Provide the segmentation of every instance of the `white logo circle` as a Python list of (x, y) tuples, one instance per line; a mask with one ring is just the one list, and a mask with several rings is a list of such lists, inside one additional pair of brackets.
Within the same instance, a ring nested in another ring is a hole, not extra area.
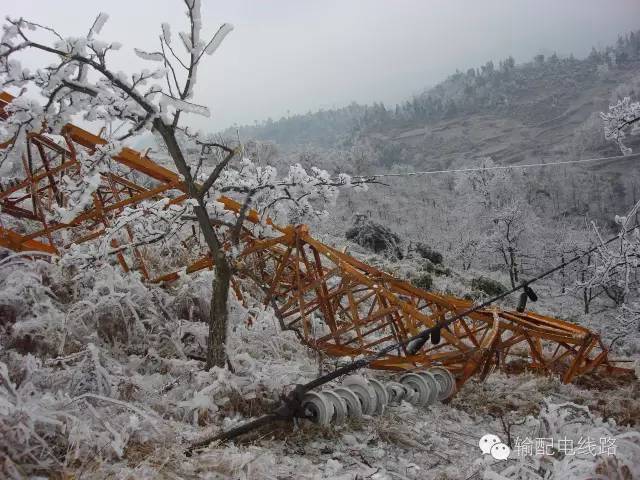
[(479, 441), (479, 447), (483, 454), (489, 454), (491, 451), (491, 449), (494, 445), (502, 443), (499, 437), (495, 435), (491, 434), (485, 434)]
[(495, 443), (491, 448), (490, 453), (493, 458), (497, 460), (505, 460), (509, 457), (511, 450), (509, 446), (503, 443)]

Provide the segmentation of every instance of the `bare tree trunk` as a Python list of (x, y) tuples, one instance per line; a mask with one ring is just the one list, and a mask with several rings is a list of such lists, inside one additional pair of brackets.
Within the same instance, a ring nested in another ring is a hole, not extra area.
[(591, 298), (590, 292), (590, 288), (586, 287), (583, 287), (583, 295), (584, 313), (589, 315)]
[(227, 360), (226, 349), (226, 344), (228, 320), (228, 297), (231, 274), (231, 270), (224, 254), (216, 255), (215, 270), (215, 277), (212, 283), (212, 293), (207, 347), (206, 364), (205, 368), (208, 370), (214, 366), (224, 368)]
[[(590, 303), (592, 299), (591, 288), (587, 286), (583, 287), (583, 292), (584, 314), (588, 314), (590, 310)], [(585, 282), (586, 274), (583, 268), (580, 273), (580, 280), (583, 284)], [(591, 255), (587, 256), (587, 269), (590, 265)], [(582, 265), (581, 261), (579, 265)]]
[[(561, 270), (561, 293), (564, 294), (566, 293), (566, 280), (565, 267), (563, 266)], [(564, 256), (564, 252), (561, 256), (561, 262), (563, 265), (565, 260)]]
[(519, 278), (518, 267), (514, 251), (514, 248), (510, 246), (509, 249), (509, 256), (511, 275), (511, 279), (514, 289), (515, 285), (519, 283)]
[(161, 135), (178, 170), (185, 180), (186, 188), (190, 197), (196, 200), (198, 205), (193, 208), (205, 240), (215, 264), (215, 275), (212, 287), (212, 295), (210, 306), (209, 329), (206, 360), (206, 369), (216, 366), (225, 368), (226, 362), (226, 337), (228, 321), (228, 314), (227, 305), (229, 288), (231, 277), (231, 268), (222, 248), (221, 244), (211, 224), (202, 195), (194, 181), (191, 171), (176, 140), (174, 130), (158, 119), (154, 122), (154, 126)]

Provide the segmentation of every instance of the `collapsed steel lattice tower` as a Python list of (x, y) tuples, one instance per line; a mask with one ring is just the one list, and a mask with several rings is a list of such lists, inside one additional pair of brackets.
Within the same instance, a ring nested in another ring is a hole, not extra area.
[[(276, 235), (264, 239), (253, 232), (261, 220), (256, 212), (250, 212), (246, 219), (241, 238), (242, 252), (239, 259), (256, 280), (269, 287), (263, 302), (274, 306), (285, 327), (296, 328), (307, 346), (337, 357), (366, 355), (386, 346), (406, 340), (424, 329), (467, 310), (473, 305), (470, 301), (424, 291), (314, 239), (304, 225), (280, 227), (272, 224)], [(28, 132), (23, 160), (24, 179), (0, 186), (0, 246), (16, 251), (30, 251), (61, 255), (67, 246), (97, 240), (126, 208), (134, 208), (144, 200), (168, 198), (170, 204), (179, 204), (187, 200), (186, 190), (178, 175), (139, 152), (126, 148), (110, 159), (110, 171), (102, 174), (91, 205), (66, 224), (53, 219), (56, 206), (65, 206), (68, 201), (60, 187), (65, 175), (71, 178), (83, 175), (80, 152), (92, 152), (106, 140), (68, 123), (58, 135), (42, 132)], [(598, 335), (581, 326), (530, 312), (521, 312), (487, 307), (471, 313), (442, 330), (442, 341), (411, 355), (404, 347), (372, 363), (373, 369), (406, 370), (442, 364), (456, 376), (458, 387), (474, 374), (487, 375), (495, 366), (505, 366), (512, 359), (527, 360), (529, 368), (561, 374), (565, 383), (579, 375), (599, 368), (613, 374), (629, 371), (615, 365)], [(126, 228), (110, 241), (118, 261), (125, 271), (136, 270), (149, 282), (170, 282), (178, 279), (181, 271), (189, 273), (214, 267), (211, 257), (203, 247), (197, 226), (182, 231), (181, 248), (173, 246), (161, 255), (150, 256), (150, 249), (169, 247), (155, 245), (120, 246), (137, 244), (132, 228)], [(237, 215), (241, 206), (231, 198), (221, 197), (218, 201)], [(8, 117), (4, 107), (13, 100), (10, 94), (0, 93), (0, 119)], [(232, 283), (236, 296), (242, 297), (241, 278), (234, 278)], [(0, 149), (12, 146), (12, 139), (0, 139)], [(162, 266), (157, 264), (157, 258), (164, 258)]]

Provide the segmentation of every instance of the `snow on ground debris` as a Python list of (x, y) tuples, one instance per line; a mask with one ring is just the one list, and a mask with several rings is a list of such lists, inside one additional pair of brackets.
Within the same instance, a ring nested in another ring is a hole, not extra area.
[[(201, 370), (207, 331), (205, 322), (211, 273), (185, 278), (170, 289), (146, 286), (137, 277), (107, 266), (96, 269), (21, 260), (17, 254), (0, 259), (0, 444), (2, 476), (11, 479), (65, 474), (89, 478), (139, 478), (336, 479), (583, 478), (596, 475), (624, 479), (640, 474), (640, 435), (637, 429), (637, 384), (623, 386), (616, 392), (561, 385), (557, 379), (534, 376), (494, 374), (485, 383), (471, 382), (449, 403), (425, 409), (406, 404), (388, 408), (384, 415), (325, 429), (304, 421), (263, 429), (241, 443), (214, 445), (188, 458), (183, 453), (186, 445), (269, 411), (286, 389), (318, 375), (318, 357), (300, 344), (292, 332), (282, 332), (275, 318), (267, 311), (253, 310), (254, 321), (248, 326), (246, 308), (233, 301), (229, 352), (234, 373), (224, 369)], [(596, 455), (591, 453), (515, 456), (516, 439), (546, 437), (571, 439), (577, 445), (581, 437), (608, 438), (617, 446), (616, 454)], [(507, 431), (515, 454), (502, 462), (481, 453), (477, 441), (488, 432), (508, 442)]]

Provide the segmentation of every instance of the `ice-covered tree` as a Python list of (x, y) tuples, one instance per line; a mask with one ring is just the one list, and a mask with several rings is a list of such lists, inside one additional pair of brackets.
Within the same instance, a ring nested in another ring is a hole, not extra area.
[[(640, 201), (636, 203), (625, 216), (615, 215), (615, 222), (618, 227), (618, 235), (608, 239), (596, 222), (591, 222), (591, 240), (598, 248), (594, 253), (583, 258), (582, 262), (575, 268), (577, 272), (577, 286), (583, 293), (585, 305), (585, 313), (588, 312), (588, 303), (596, 296), (602, 295), (608, 297), (620, 312), (617, 325), (624, 336), (640, 327), (640, 307), (638, 303), (639, 285), (638, 272), (640, 265), (640, 230), (638, 226), (638, 212), (640, 208)], [(623, 143), (628, 133), (635, 134), (639, 133), (640, 117), (640, 103), (631, 101), (628, 96), (609, 107), (608, 113), (601, 113), (604, 128), (605, 138), (616, 142), (624, 155), (632, 154), (632, 150)]]
[(626, 215), (614, 217), (619, 227), (618, 236), (608, 239), (604, 238), (599, 228), (593, 223), (594, 238), (599, 247), (593, 255), (589, 257), (588, 270), (588, 276), (580, 278), (579, 286), (584, 289), (599, 291), (611, 300), (619, 312), (617, 322), (610, 327), (619, 335), (627, 335), (631, 332), (640, 330), (640, 280), (639, 276), (640, 264), (640, 231), (636, 219), (636, 214), (640, 208), (640, 201)]
[(636, 135), (640, 133), (640, 102), (632, 102), (630, 97), (625, 97), (614, 105), (610, 106), (608, 112), (600, 114), (604, 124), (605, 138), (616, 142), (624, 155), (628, 155), (632, 153), (632, 149), (623, 144), (627, 134)]
[[(209, 328), (207, 367), (226, 365), (225, 345), (228, 315), (227, 303), (230, 281), (236, 267), (233, 257), (222, 248), (226, 237), (238, 244), (240, 227), (249, 208), (258, 207), (262, 210), (289, 209), (297, 219), (302, 215), (319, 213), (315, 205), (323, 205), (337, 194), (336, 187), (352, 183), (346, 174), (333, 179), (323, 170), (295, 165), (283, 176), (279, 176), (275, 168), (255, 163), (243, 156), (241, 146), (219, 143), (188, 131), (183, 125), (185, 114), (209, 115), (209, 109), (195, 101), (199, 65), (216, 51), (233, 27), (225, 23), (212, 35), (204, 37), (200, 0), (184, 0), (188, 22), (186, 30), (173, 35), (169, 24), (163, 22), (157, 41), (157, 50), (149, 51), (133, 48), (141, 62), (150, 62), (152, 67), (129, 73), (113, 70), (110, 61), (113, 54), (122, 47), (119, 43), (100, 39), (100, 33), (108, 18), (108, 14), (100, 13), (84, 36), (66, 37), (54, 29), (22, 18), (8, 18), (4, 25), (0, 45), (0, 80), (4, 87), (19, 90), (19, 94), (7, 109), (9, 116), (0, 126), (0, 141), (13, 146), (3, 151), (0, 163), (4, 175), (10, 175), (20, 161), (22, 141), (28, 131), (39, 131), (45, 127), (54, 131), (73, 118), (80, 116), (86, 120), (103, 122), (106, 127), (107, 143), (79, 159), (83, 169), (83, 175), (64, 187), (72, 201), (68, 207), (57, 212), (59, 221), (68, 222), (88, 207), (92, 192), (97, 188), (99, 176), (107, 171), (109, 157), (120, 150), (123, 140), (151, 130), (166, 150), (180, 175), (190, 199), (183, 209), (170, 208), (166, 203), (148, 203), (122, 217), (110, 229), (124, 228), (130, 221), (143, 222), (139, 229), (145, 240), (166, 235), (189, 214), (197, 220), (215, 265), (215, 271)], [(211, 222), (227, 214), (215, 200), (223, 192), (235, 193), (244, 203), (238, 219), (228, 222), (227, 235), (215, 230)], [(49, 55), (51, 63), (34, 71), (22, 66), (23, 57), (36, 51)], [(46, 98), (45, 106), (32, 98), (35, 92)]]
[(527, 204), (520, 174), (512, 170), (499, 168), (490, 158), (484, 158), (480, 164), (480, 170), (460, 175), (455, 184), (455, 190), (458, 194), (457, 206), (450, 227), (454, 235), (454, 242), (458, 247), (455, 251), (465, 269), (471, 266), (472, 258), (483, 252), (490, 261), (496, 261), (503, 263), (513, 287), (522, 280), (522, 264), (525, 257), (535, 255), (540, 246), (537, 241), (541, 229), (539, 219), (533, 209)]

